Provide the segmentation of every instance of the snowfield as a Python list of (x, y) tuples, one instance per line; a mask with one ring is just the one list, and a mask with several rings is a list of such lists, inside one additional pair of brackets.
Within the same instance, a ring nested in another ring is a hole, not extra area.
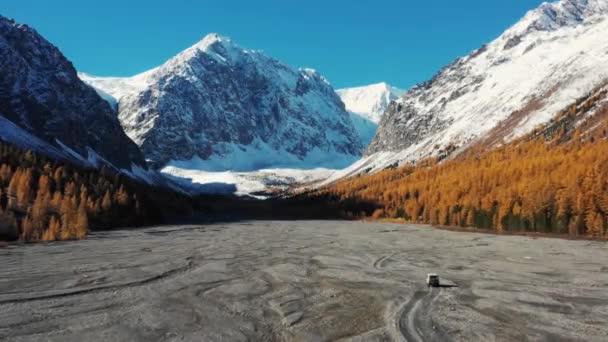
[(362, 141), (365, 146), (369, 145), (376, 133), (377, 127), (390, 102), (395, 100), (406, 91), (389, 85), (385, 83), (378, 83), (365, 86), (341, 89), (335, 90), (345, 105), (346, 110), (351, 114), (351, 119)]
[(196, 192), (200, 193), (231, 194), (242, 196), (251, 196), (260, 199), (264, 199), (303, 184), (310, 184), (322, 181), (330, 177), (336, 170), (320, 168), (314, 169), (264, 169), (246, 172), (228, 171), (205, 171), (198, 169), (194, 169), (180, 168), (176, 166), (165, 166), (161, 172)]
[[(0, 340), (7, 341), (392, 341), (608, 341), (608, 252), (605, 242), (519, 237), (443, 231), (416, 225), (330, 221), (247, 221), (233, 223), (162, 227), (94, 233), (84, 241), (9, 246), (0, 250), (3, 272), (0, 282)], [(428, 290), (425, 284), (426, 273), (437, 272), (444, 287)]]
[(378, 124), (390, 102), (395, 100), (402, 96), (406, 91), (390, 85), (386, 83), (382, 82), (375, 84), (371, 84), (366, 86), (338, 89), (336, 91), (345, 105), (346, 109), (350, 112), (358, 115), (374, 123)]

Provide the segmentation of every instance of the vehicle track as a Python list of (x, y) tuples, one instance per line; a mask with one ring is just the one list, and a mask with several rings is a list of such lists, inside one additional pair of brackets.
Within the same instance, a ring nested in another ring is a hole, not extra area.
[(431, 311), (432, 304), (442, 290), (441, 288), (436, 288), (432, 287), (427, 290), (422, 290), (416, 291), (410, 300), (403, 307), (398, 316), (398, 326), (401, 334), (406, 341), (411, 342), (438, 341), (451, 341), (450, 337), (432, 320)]
[[(395, 224), (346, 221), (260, 221), (253, 227), (236, 224), (206, 225), (205, 233), (189, 230), (152, 235), (144, 234), (148, 230), (172, 231), (173, 226), (95, 233), (95, 240), (41, 244), (11, 245), (0, 253), (0, 340), (131, 341), (199, 340), (204, 341), (299, 341), (314, 340), (351, 342), (366, 341), (393, 341), (506, 340), (521, 341), (532, 338), (548, 341), (608, 341), (607, 315), (602, 310), (608, 303), (608, 293), (601, 287), (607, 283), (608, 250), (603, 246), (586, 246), (587, 242), (502, 236), (485, 240), (490, 247), (464, 249), (454, 247), (473, 245), (480, 234), (441, 231), (414, 225), (404, 225), (401, 236), (376, 233), (380, 229), (392, 229)], [(424, 280), (428, 271), (441, 273), (441, 288), (427, 289)], [(539, 250), (564, 252), (547, 258), (540, 257)], [(522, 265), (525, 256), (536, 257), (530, 265)], [(549, 282), (553, 286), (537, 286)]]
[(181, 267), (163, 272), (163, 273), (139, 280), (121, 284), (110, 285), (87, 288), (66, 292), (60, 293), (18, 298), (0, 300), (0, 305), (24, 303), (38, 301), (59, 299), (81, 295), (96, 293), (101, 293), (121, 290), (128, 288), (143, 286), (166, 280), (186, 273), (198, 267), (198, 264), (194, 262), (192, 257), (189, 256), (187, 264)]
[(392, 254), (385, 255), (377, 259), (373, 264), (373, 268), (375, 269), (382, 270), (384, 267), (384, 263), (395, 255), (397, 253), (390, 253)]

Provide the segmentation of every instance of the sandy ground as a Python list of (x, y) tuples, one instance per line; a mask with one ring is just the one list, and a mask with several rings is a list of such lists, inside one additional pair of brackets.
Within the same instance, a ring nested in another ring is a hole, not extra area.
[[(179, 226), (97, 233), (86, 241), (12, 246), (0, 250), (0, 340), (29, 341), (318, 341), (334, 340), (355, 341), (559, 341), (563, 340), (608, 341), (608, 244), (601, 242), (491, 235), (444, 231), (416, 225), (327, 221), (286, 221), (282, 222), (249, 222), (195, 226)], [(427, 289), (424, 283), (426, 272), (439, 272), (444, 284), (458, 286)]]

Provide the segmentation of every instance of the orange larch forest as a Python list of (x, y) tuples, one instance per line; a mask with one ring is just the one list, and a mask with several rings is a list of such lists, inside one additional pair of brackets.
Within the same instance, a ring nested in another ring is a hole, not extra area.
[(339, 207), (347, 217), (399, 218), (409, 222), (488, 229), (500, 232), (510, 231), (567, 234), (571, 236), (608, 237), (608, 140), (608, 107), (604, 106), (591, 115), (573, 125), (578, 112), (586, 113), (600, 98), (594, 97), (578, 102), (558, 115), (550, 123), (515, 141), (493, 149), (477, 146), (450, 159), (439, 162), (434, 158), (400, 168), (343, 180), (323, 189), (307, 194), (308, 197), (322, 199), (329, 205)]
[(38, 154), (4, 143), (0, 142), (0, 239), (31, 241), (44, 241), (78, 239), (84, 238), (91, 228), (102, 229), (129, 226), (138, 226), (165, 222), (174, 215), (188, 215), (192, 210), (192, 202), (189, 197), (175, 192), (145, 185), (134, 181), (125, 176), (105, 169), (99, 170), (82, 168), (68, 163), (49, 159)]

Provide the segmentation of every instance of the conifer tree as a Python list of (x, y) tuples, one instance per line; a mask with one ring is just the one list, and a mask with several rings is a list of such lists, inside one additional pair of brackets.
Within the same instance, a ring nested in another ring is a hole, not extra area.
[(89, 227), (88, 218), (86, 208), (86, 204), (83, 200), (79, 206), (76, 214), (74, 238), (81, 239), (85, 237), (88, 231)]
[(31, 196), (32, 173), (31, 169), (26, 169), (22, 174), (17, 185), (17, 204), (21, 207), (26, 207), (30, 204)]
[(110, 191), (111, 190), (108, 190), (106, 191), (101, 203), (101, 209), (106, 212), (110, 210), (112, 206), (112, 197)]

